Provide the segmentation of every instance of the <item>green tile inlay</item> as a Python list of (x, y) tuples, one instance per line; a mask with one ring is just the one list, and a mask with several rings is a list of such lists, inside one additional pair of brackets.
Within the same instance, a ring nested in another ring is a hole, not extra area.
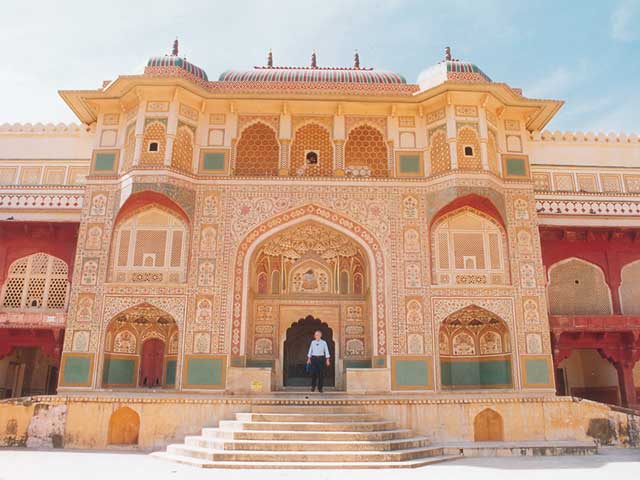
[(169, 360), (166, 365), (166, 369), (165, 382), (166, 385), (175, 385), (176, 377), (177, 360)]
[(529, 384), (549, 384), (550, 382), (548, 364), (546, 360), (542, 359), (525, 359), (526, 383)]
[(506, 385), (511, 385), (511, 360), (471, 361), (464, 361), (448, 359), (441, 362), (441, 367), (442, 385), (450, 387), (463, 386), (480, 386), (490, 388), (504, 387)]
[(107, 358), (105, 361), (103, 369), (103, 385), (135, 386), (135, 359)]
[(200, 358), (192, 358), (188, 360), (188, 366), (187, 385), (192, 386), (204, 386), (208, 387), (215, 386), (222, 386), (222, 378), (224, 365), (222, 359)]
[(203, 159), (203, 170), (208, 171), (223, 171), (225, 167), (225, 154), (222, 152), (209, 152), (204, 154)]
[(526, 177), (526, 160), (521, 158), (508, 158), (506, 161), (506, 165), (507, 175), (514, 176), (519, 176)]
[(429, 363), (427, 359), (422, 360), (395, 360), (395, 386), (412, 387), (425, 387), (429, 385)]
[(420, 155), (400, 155), (400, 162), (399, 168), (400, 166), (400, 173), (411, 173), (420, 174)]
[(115, 170), (115, 161), (116, 157), (115, 153), (96, 153), (95, 156), (94, 170), (97, 172), (111, 172)]
[(79, 357), (67, 356), (65, 359), (62, 383), (64, 385), (81, 384), (85, 384), (89, 383), (91, 359), (88, 357)]

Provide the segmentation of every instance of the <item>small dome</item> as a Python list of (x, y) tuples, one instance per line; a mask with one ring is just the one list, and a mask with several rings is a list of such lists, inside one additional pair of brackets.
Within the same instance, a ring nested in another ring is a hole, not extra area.
[(175, 67), (180, 68), (205, 81), (209, 81), (205, 71), (199, 67), (189, 62), (183, 57), (171, 55), (166, 55), (164, 56), (158, 56), (150, 58), (147, 63), (146, 67)]
[(150, 69), (175, 68), (181, 69), (204, 81), (209, 81), (205, 71), (199, 67), (187, 61), (186, 58), (179, 56), (178, 47), (178, 41), (177, 37), (173, 44), (171, 54), (160, 56), (151, 57), (148, 61), (145, 68), (145, 74), (149, 68)]
[(437, 64), (423, 71), (418, 78), (418, 83), (421, 90), (427, 90), (448, 81), (463, 83), (488, 83), (492, 82), (491, 78), (487, 75), (476, 65), (472, 63), (451, 58), (450, 49), (446, 48), (445, 59)]

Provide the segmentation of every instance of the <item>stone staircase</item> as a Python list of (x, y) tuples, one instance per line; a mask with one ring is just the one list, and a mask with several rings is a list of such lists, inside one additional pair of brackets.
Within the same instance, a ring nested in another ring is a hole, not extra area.
[(250, 413), (236, 413), (236, 420), (220, 421), (219, 428), (203, 428), (201, 435), (186, 437), (184, 443), (169, 445), (165, 452), (154, 452), (152, 456), (204, 468), (397, 468), (417, 467), (460, 457), (445, 454), (443, 448), (431, 446), (425, 437), (417, 436), (410, 430), (398, 428), (394, 422), (384, 420), (363, 411), (362, 407), (355, 405), (265, 405), (253, 405)]

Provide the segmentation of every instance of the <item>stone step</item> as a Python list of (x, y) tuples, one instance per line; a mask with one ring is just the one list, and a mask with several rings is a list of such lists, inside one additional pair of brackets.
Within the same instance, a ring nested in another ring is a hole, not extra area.
[(378, 421), (379, 417), (373, 414), (363, 413), (314, 413), (310, 411), (307, 413), (236, 413), (236, 419), (245, 422), (338, 422), (349, 422)]
[(185, 445), (215, 450), (258, 451), (314, 451), (318, 452), (327, 451), (390, 451), (411, 449), (428, 446), (429, 442), (425, 437), (414, 437), (403, 439), (376, 441), (325, 441), (321, 440), (305, 441), (294, 441), (272, 440), (268, 441), (258, 440), (231, 440), (219, 439), (201, 436), (187, 436), (184, 441)]
[(172, 444), (167, 447), (167, 454), (196, 458), (203, 460), (218, 462), (281, 462), (311, 462), (315, 463), (328, 462), (393, 462), (411, 460), (427, 457), (444, 455), (442, 447), (422, 447), (388, 451), (248, 451), (218, 450), (182, 444)]
[(226, 421), (224, 420), (219, 422), (220, 428), (230, 430), (293, 431), (333, 431), (368, 432), (390, 430), (397, 429), (395, 422), (387, 421), (340, 422), (257, 422), (233, 421)]
[(277, 462), (252, 462), (230, 461), (209, 461), (186, 456), (172, 454), (165, 452), (155, 452), (150, 455), (156, 458), (196, 467), (207, 468), (234, 469), (367, 469), (376, 468), (380, 469), (387, 468), (415, 468), (446, 461), (458, 459), (460, 455), (440, 455), (403, 461), (383, 462)]
[(275, 404), (265, 404), (261, 405), (253, 405), (250, 410), (254, 413), (329, 413), (366, 413), (362, 406), (358, 405), (342, 405), (320, 404), (281, 405)]
[(277, 440), (300, 441), (317, 441), (321, 440), (326, 441), (374, 441), (404, 439), (413, 436), (413, 431), (406, 429), (401, 429), (377, 431), (352, 432), (346, 431), (285, 431), (269, 430), (265, 431), (253, 430), (228, 430), (217, 428), (204, 428), (201, 435), (208, 438), (218, 438), (236, 440), (257, 440), (268, 441)]

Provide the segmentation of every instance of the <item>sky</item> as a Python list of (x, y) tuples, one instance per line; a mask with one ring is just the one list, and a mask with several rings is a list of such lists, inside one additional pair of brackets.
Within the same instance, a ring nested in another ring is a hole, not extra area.
[(25, 2), (2, 0), (0, 19), (0, 44), (5, 51), (0, 67), (0, 122), (78, 122), (56, 92), (61, 89), (93, 89), (121, 74), (140, 73), (148, 57), (168, 53), (175, 36), (179, 37), (181, 53), (215, 79), (225, 70), (266, 64), (266, 53), (271, 47), (276, 65), (308, 65), (312, 50), (316, 48), (319, 66), (351, 66), (355, 48), (359, 50), (361, 65), (396, 71), (414, 84), (421, 71), (441, 60), (445, 46), (451, 46), (453, 57), (475, 63), (494, 80), (522, 89), (527, 97), (560, 99), (567, 102), (547, 127), (552, 130), (640, 132), (640, 0), (474, 0), (421, 1), (403, 0), (226, 0), (111, 0), (107, 2), (64, 0), (32, 0)]

